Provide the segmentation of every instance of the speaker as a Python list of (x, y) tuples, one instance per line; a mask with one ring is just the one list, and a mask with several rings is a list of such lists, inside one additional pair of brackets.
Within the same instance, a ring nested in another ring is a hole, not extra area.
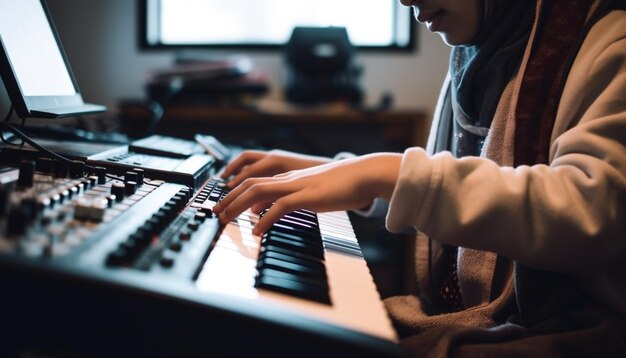
[(287, 101), (295, 103), (310, 104), (334, 101), (344, 101), (354, 105), (362, 103), (363, 92), (358, 80), (363, 70), (355, 63), (355, 49), (349, 39), (347, 31), (344, 27), (295, 27), (286, 46), (287, 82), (286, 80), (285, 95)]

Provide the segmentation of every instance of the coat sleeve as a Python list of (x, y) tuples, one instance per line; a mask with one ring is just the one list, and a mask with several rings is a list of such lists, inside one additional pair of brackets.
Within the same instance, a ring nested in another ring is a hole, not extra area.
[(536, 268), (565, 273), (587, 273), (591, 270), (605, 270), (620, 260), (626, 262), (626, 38), (626, 18), (622, 11), (618, 20), (593, 34), (603, 34), (604, 41), (588, 38), (584, 47), (586, 53), (570, 73), (561, 105), (570, 101), (577, 108), (565, 108), (560, 115), (571, 116), (558, 124), (568, 123), (553, 140), (550, 165), (503, 167), (485, 158), (471, 157), (456, 159), (446, 152), (430, 155), (420, 148), (411, 148), (404, 153), (399, 178), (390, 203), (387, 226), (392, 232), (413, 226), (433, 239), (448, 244), (495, 252)]

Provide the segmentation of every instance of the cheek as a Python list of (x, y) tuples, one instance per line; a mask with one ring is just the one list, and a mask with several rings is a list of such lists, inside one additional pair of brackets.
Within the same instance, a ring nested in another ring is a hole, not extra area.
[(477, 9), (472, 9), (475, 11), (458, 13), (448, 19), (450, 27), (446, 41), (450, 44), (457, 45), (470, 43), (476, 36), (478, 32), (478, 14)]

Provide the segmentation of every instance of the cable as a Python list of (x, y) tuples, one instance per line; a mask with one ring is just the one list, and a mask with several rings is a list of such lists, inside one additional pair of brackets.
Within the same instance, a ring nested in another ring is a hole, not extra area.
[[(4, 143), (8, 145), (14, 146), (23, 145), (24, 142), (22, 140), (22, 144), (19, 144), (13, 143), (8, 139), (4, 137), (4, 132), (0, 131), (0, 140)], [(13, 105), (11, 104), (8, 112), (5, 118), (2, 123), (7, 123), (11, 117), (13, 113)]]
[[(52, 151), (37, 143), (29, 137), (24, 133), (11, 124), (10, 123), (2, 122), (2, 125), (10, 130), (16, 135), (22, 139), (22, 140), (41, 152), (44, 152), (57, 159), (68, 163), (72, 163), (72, 160)], [(94, 171), (96, 168), (88, 165), (84, 166), (89, 170)]]
[[(52, 151), (37, 143), (25, 134), (10, 124), (5, 121), (0, 124), (8, 128), (12, 131), (25, 142), (41, 152), (44, 152), (59, 160), (64, 161), (68, 163), (72, 163), (72, 160)], [(105, 175), (111, 179), (122, 181), (124, 180), (117, 176), (110, 174)], [(85, 164), (85, 168), (90, 171), (95, 171), (95, 167)], [(143, 183), (150, 186), (157, 187), (159, 186), (152, 184), (144, 179)]]

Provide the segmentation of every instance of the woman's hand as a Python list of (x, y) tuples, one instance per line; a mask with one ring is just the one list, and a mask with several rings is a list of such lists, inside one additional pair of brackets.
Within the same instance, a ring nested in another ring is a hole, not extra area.
[(365, 156), (338, 161), (277, 175), (270, 178), (251, 178), (244, 181), (221, 200), (212, 210), (219, 215), (221, 223), (229, 223), (249, 207), (256, 214), (271, 206), (255, 227), (253, 233), (258, 235), (269, 230), (271, 226), (285, 214), (300, 209), (306, 209), (317, 212), (357, 209), (370, 205), (375, 198), (379, 197), (390, 200), (400, 170), (401, 154), (372, 154)]
[(279, 150), (264, 151), (248, 150), (243, 152), (226, 166), (221, 175), (222, 178), (226, 179), (234, 175), (227, 184), (228, 188), (233, 188), (239, 185), (246, 179), (256, 177), (266, 177), (294, 170), (307, 168), (331, 162), (331, 158), (313, 156), (300, 154)]

